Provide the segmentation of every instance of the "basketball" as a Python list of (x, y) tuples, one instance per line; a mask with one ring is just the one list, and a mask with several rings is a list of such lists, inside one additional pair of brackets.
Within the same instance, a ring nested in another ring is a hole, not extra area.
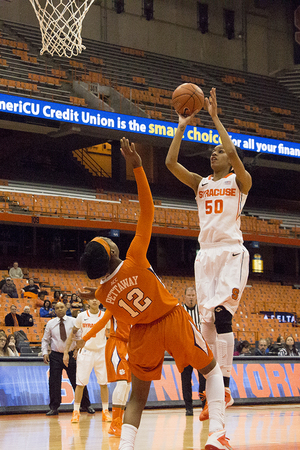
[(185, 117), (192, 115), (194, 111), (198, 109), (202, 109), (204, 105), (204, 95), (202, 89), (196, 85), (191, 83), (184, 83), (175, 89), (172, 95), (172, 104), (175, 110), (181, 115)]

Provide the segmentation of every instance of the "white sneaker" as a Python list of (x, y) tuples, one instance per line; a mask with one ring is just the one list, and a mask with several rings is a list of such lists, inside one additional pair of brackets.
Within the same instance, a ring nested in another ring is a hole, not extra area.
[(234, 401), (234, 400), (231, 395), (231, 391), (230, 388), (226, 387), (225, 388), (225, 408), (226, 408), (233, 405)]
[(205, 446), (205, 450), (233, 450), (231, 446), (229, 444), (229, 440), (225, 435), (225, 430), (221, 430), (214, 432), (210, 433), (207, 441)]

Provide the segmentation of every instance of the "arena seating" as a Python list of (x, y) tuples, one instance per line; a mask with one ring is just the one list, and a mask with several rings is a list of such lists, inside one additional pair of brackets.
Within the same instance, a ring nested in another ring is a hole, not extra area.
[[(97, 85), (109, 86), (115, 89), (125, 98), (130, 99), (150, 117), (177, 122), (177, 117), (170, 105), (172, 92), (182, 82), (194, 82), (203, 88), (205, 95), (209, 95), (209, 91), (212, 86), (217, 87), (219, 112), (225, 126), (231, 131), (300, 142), (300, 131), (296, 126), (299, 120), (298, 99), (274, 77), (266, 77), (239, 71), (234, 71), (200, 63), (106, 43), (84, 39), (86, 50), (74, 60), (66, 58), (40, 56), (41, 40), (39, 28), (11, 22), (3, 22), (1, 27), (0, 50), (1, 61), (0, 68), (4, 80), (16, 80), (33, 85), (30, 95), (37, 98), (47, 98), (57, 102), (70, 103), (82, 106), (88, 106), (86, 99), (78, 98), (71, 87), (74, 80), (86, 83), (87, 88), (101, 98)], [(204, 113), (195, 119), (194, 125), (211, 127), (210, 116)], [(12, 93), (16, 93), (25, 87), (12, 87), (0, 84), (0, 92), (13, 89)], [(122, 113), (122, 100), (113, 108)], [(20, 50), (15, 48), (18, 44), (24, 47)]]
[[(271, 319), (265, 320), (260, 311), (283, 311), (292, 313), (300, 317), (300, 290), (274, 283), (260, 282), (249, 280), (244, 292), (238, 309), (233, 319), (233, 328), (237, 339), (247, 340), (253, 344), (261, 338), (272, 337), (275, 341), (279, 335), (286, 336), (293, 335), (297, 341), (300, 340), (300, 332), (298, 327), (293, 323), (281, 322), (277, 319)], [(29, 274), (34, 277), (36, 282), (44, 282), (49, 293), (48, 299), (52, 302), (54, 290), (59, 290), (70, 295), (91, 282), (83, 272), (62, 270), (28, 268)], [(39, 307), (35, 306), (34, 300), (29, 298), (21, 298), (20, 290), (26, 284), (26, 280), (14, 280), (19, 294), (19, 299), (11, 299), (5, 295), (0, 296), (0, 328), (6, 329), (6, 333), (17, 331), (16, 327), (4, 327), (4, 316), (9, 313), (11, 304), (16, 304), (18, 312), (22, 312), (25, 305), (29, 305), (34, 318), (34, 326), (25, 330), (29, 340), (34, 344), (40, 343), (45, 325), (48, 319), (39, 317)], [(161, 279), (169, 291), (181, 301), (183, 301), (186, 287), (194, 285), (194, 277), (161, 276)], [(8, 272), (0, 271), (0, 275), (5, 276)], [(97, 279), (93, 285), (98, 283)]]
[(279, 335), (286, 336), (293, 335), (297, 342), (300, 338), (299, 328), (293, 323), (281, 322), (277, 319), (271, 319), (265, 320), (259, 311), (286, 312), (292, 313), (300, 317), (300, 289), (295, 289), (291, 286), (284, 286), (274, 283), (260, 283), (252, 281), (248, 281), (248, 285), (245, 289), (237, 312), (233, 319), (233, 328), (236, 335), (239, 340), (247, 340), (253, 343), (261, 338), (271, 337), (275, 342)]
[[(9, 213), (56, 217), (114, 221), (119, 222), (136, 223), (139, 215), (139, 206), (136, 195), (129, 194), (105, 192), (99, 193), (93, 190), (68, 189), (57, 186), (40, 185), (32, 183), (25, 187), (17, 183), (2, 180), (0, 186), (0, 213)], [(245, 208), (241, 220), (241, 227), (244, 235), (253, 234), (300, 239), (299, 214), (281, 211), (255, 208)], [(167, 227), (176, 228), (198, 229), (198, 216), (195, 202), (180, 202), (160, 198), (154, 199), (155, 207), (154, 224)]]

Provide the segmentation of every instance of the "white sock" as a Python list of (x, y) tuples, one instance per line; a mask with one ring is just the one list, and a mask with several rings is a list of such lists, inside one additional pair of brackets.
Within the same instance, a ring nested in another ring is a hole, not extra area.
[(80, 403), (74, 403), (74, 411), (80, 412)]
[(104, 411), (108, 410), (108, 403), (104, 402), (102, 402), (102, 411)]
[(201, 332), (203, 336), (210, 348), (214, 356), (216, 360), (217, 358), (217, 352), (216, 347), (217, 335), (215, 325), (213, 322), (203, 322), (201, 325)]
[(229, 332), (229, 333), (220, 334), (218, 335), (219, 339), (226, 342), (226, 352), (221, 363), (217, 357), (217, 359), (220, 365), (223, 376), (223, 377), (227, 377), (230, 378), (232, 369), (232, 365), (234, 349), (234, 336), (233, 332)]
[(212, 370), (205, 376), (206, 380), (206, 395), (208, 407), (209, 417), (209, 432), (213, 432), (218, 431), (224, 429), (225, 425), (225, 402), (224, 398), (225, 396), (224, 389), (223, 376), (218, 363), (217, 363), (213, 370)]
[(137, 432), (137, 428), (135, 426), (128, 424), (123, 424), (122, 426), (120, 442), (119, 446), (119, 450), (133, 450), (134, 448), (135, 441)]

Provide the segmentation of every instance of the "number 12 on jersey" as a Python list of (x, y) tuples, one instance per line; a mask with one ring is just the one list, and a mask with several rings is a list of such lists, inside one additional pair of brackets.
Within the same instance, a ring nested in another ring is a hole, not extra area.
[(144, 311), (149, 307), (152, 302), (148, 297), (144, 297), (144, 293), (138, 288), (134, 288), (129, 292), (127, 293), (126, 298), (130, 303), (132, 300), (132, 304), (138, 311), (134, 310), (131, 306), (122, 299), (119, 300), (118, 305), (129, 313), (131, 317), (135, 317)]

